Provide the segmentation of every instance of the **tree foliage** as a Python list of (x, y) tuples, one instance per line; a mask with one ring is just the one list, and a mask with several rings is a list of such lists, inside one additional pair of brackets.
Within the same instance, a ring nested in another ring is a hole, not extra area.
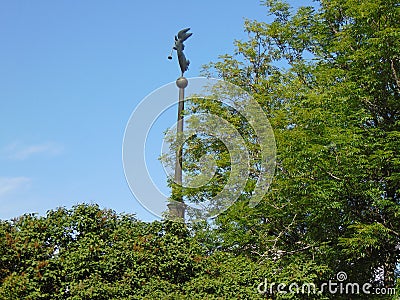
[[(302, 7), (293, 13), (289, 5), (280, 1), (265, 1), (273, 21), (269, 23), (247, 20), (244, 27), (249, 36), (248, 41), (237, 41), (235, 55), (222, 55), (219, 61), (206, 66), (204, 74), (218, 76), (251, 92), (264, 109), (274, 130), (278, 150), (276, 171), (273, 183), (263, 202), (254, 209), (248, 208), (246, 200), (239, 202), (215, 221), (222, 249), (235, 253), (245, 253), (259, 263), (278, 261), (286, 265), (297, 259), (316, 262), (313, 267), (328, 269), (321, 281), (327, 281), (340, 271), (346, 272), (351, 282), (371, 282), (378, 286), (394, 286), (397, 277), (396, 270), (400, 258), (399, 138), (400, 86), (399, 3), (395, 1), (341, 1), (320, 1), (316, 6)], [(195, 101), (195, 109), (218, 114), (216, 109)], [(317, 275), (317, 270), (309, 269)]]
[(28, 213), (11, 221), (2, 221), (0, 225), (1, 258), (0, 299), (221, 299), (227, 297), (236, 297), (258, 299), (256, 286), (262, 273), (260, 268), (247, 258), (222, 253), (211, 257), (207, 255), (206, 247), (195, 238), (183, 223), (169, 221), (146, 223), (136, 220), (132, 215), (118, 214), (110, 210), (101, 209), (96, 205), (78, 205), (70, 209), (61, 208), (49, 211), (43, 218)]

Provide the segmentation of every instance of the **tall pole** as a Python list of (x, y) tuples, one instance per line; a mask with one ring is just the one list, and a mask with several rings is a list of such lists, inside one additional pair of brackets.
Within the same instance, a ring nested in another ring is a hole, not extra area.
[[(178, 115), (177, 118), (177, 144), (175, 166), (174, 182), (172, 190), (172, 200), (168, 205), (169, 211), (169, 215), (171, 218), (184, 219), (185, 209), (185, 204), (183, 200), (182, 185), (182, 173), (183, 151), (183, 141), (181, 140), (183, 137), (183, 128), (184, 122), (182, 112), (184, 108), (184, 99), (185, 89), (188, 85), (188, 81), (184, 76), (184, 72), (187, 71), (190, 62), (186, 58), (183, 52), (184, 48), (183, 42), (189, 38), (193, 34), (188, 32), (191, 28), (187, 28), (178, 32), (178, 33), (175, 37), (175, 42), (173, 50), (176, 50), (179, 64), (181, 71), (181, 76), (176, 80), (176, 84), (179, 89)], [(172, 52), (168, 57), (168, 59), (172, 59)]]
[(177, 202), (170, 203), (169, 207), (171, 216), (177, 218), (184, 219), (185, 205), (183, 201), (182, 190), (182, 174), (183, 152), (183, 141), (181, 141), (183, 134), (183, 130), (184, 122), (182, 113), (184, 109), (184, 95), (185, 89), (188, 84), (188, 80), (182, 76), (176, 80), (176, 84), (179, 89), (179, 100), (178, 104), (177, 125), (177, 136), (178, 146), (176, 150), (175, 170), (174, 179), (175, 183), (173, 191), (173, 199)]
[[(181, 77), (177, 79), (176, 83), (179, 89), (179, 101), (178, 105), (177, 126), (177, 140), (179, 141), (183, 134), (183, 128), (184, 124), (182, 112), (184, 109), (184, 93), (186, 86), (187, 88), (188, 82), (185, 77)], [(179, 146), (176, 150), (175, 176), (175, 183), (180, 186), (178, 191), (176, 200), (182, 202), (183, 202), (182, 193), (181, 194), (182, 176), (183, 149)], [(181, 142), (177, 144), (182, 144)]]

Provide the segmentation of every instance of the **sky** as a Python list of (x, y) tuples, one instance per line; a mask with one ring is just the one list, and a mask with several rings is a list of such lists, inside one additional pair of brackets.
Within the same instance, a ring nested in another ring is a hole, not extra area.
[[(0, 219), (10, 219), (26, 213), (34, 212), (43, 215), (49, 210), (59, 207), (69, 207), (81, 203), (97, 203), (103, 208), (110, 208), (119, 213), (134, 213), (140, 220), (149, 221), (159, 219), (149, 212), (135, 199), (125, 179), (121, 153), (125, 128), (135, 107), (151, 92), (175, 80), (180, 74), (176, 57), (171, 62), (167, 59), (172, 47), (174, 35), (182, 28), (190, 27), (193, 34), (185, 43), (185, 53), (191, 62), (185, 77), (199, 77), (202, 65), (216, 60), (220, 54), (233, 53), (235, 39), (246, 39), (243, 25), (245, 18), (268, 22), (267, 11), (257, 0), (245, 1), (173, 1), (91, 0), (81, 1), (59, 0), (0, 0)], [(156, 158), (160, 153), (162, 137), (154, 134), (147, 151), (152, 154), (148, 159), (156, 181), (162, 190), (168, 193), (162, 167)], [(296, 5), (311, 4), (305, 1), (295, 1)]]

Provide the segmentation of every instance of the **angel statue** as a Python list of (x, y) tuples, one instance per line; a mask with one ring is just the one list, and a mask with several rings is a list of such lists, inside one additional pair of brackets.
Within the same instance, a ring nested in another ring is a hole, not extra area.
[(188, 67), (190, 63), (186, 58), (183, 52), (184, 48), (184, 46), (183, 42), (189, 38), (192, 34), (187, 32), (191, 29), (190, 28), (186, 28), (178, 32), (178, 33), (175, 37), (175, 44), (172, 50), (171, 49), (171, 53), (168, 57), (168, 59), (172, 59), (172, 51), (175, 50), (177, 51), (178, 61), (180, 66), (181, 72), (181, 76), (183, 77), (184, 72), (188, 70)]

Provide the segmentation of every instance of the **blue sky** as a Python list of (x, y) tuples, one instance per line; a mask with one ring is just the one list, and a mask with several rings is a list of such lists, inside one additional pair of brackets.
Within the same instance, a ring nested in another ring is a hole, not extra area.
[[(186, 43), (185, 51), (192, 64), (185, 77), (198, 77), (202, 65), (217, 59), (218, 55), (233, 52), (233, 39), (246, 39), (243, 29), (244, 19), (267, 20), (267, 11), (256, 1), (173, 1), (89, 0), (83, 1), (51, 0), (2, 0), (0, 7), (0, 219), (8, 219), (30, 211), (44, 214), (47, 210), (62, 206), (70, 207), (78, 203), (94, 203), (120, 212), (135, 213), (141, 219), (147, 221), (156, 219), (135, 200), (125, 180), (121, 157), (122, 143), (125, 127), (134, 108), (143, 98), (154, 90), (176, 79), (180, 73), (175, 57), (172, 62), (166, 59), (172, 47), (174, 35), (182, 28), (191, 27), (192, 36)], [(160, 151), (161, 141), (153, 141), (155, 157)], [(297, 5), (310, 1), (296, 1)], [(161, 183), (164, 177), (156, 175)]]

